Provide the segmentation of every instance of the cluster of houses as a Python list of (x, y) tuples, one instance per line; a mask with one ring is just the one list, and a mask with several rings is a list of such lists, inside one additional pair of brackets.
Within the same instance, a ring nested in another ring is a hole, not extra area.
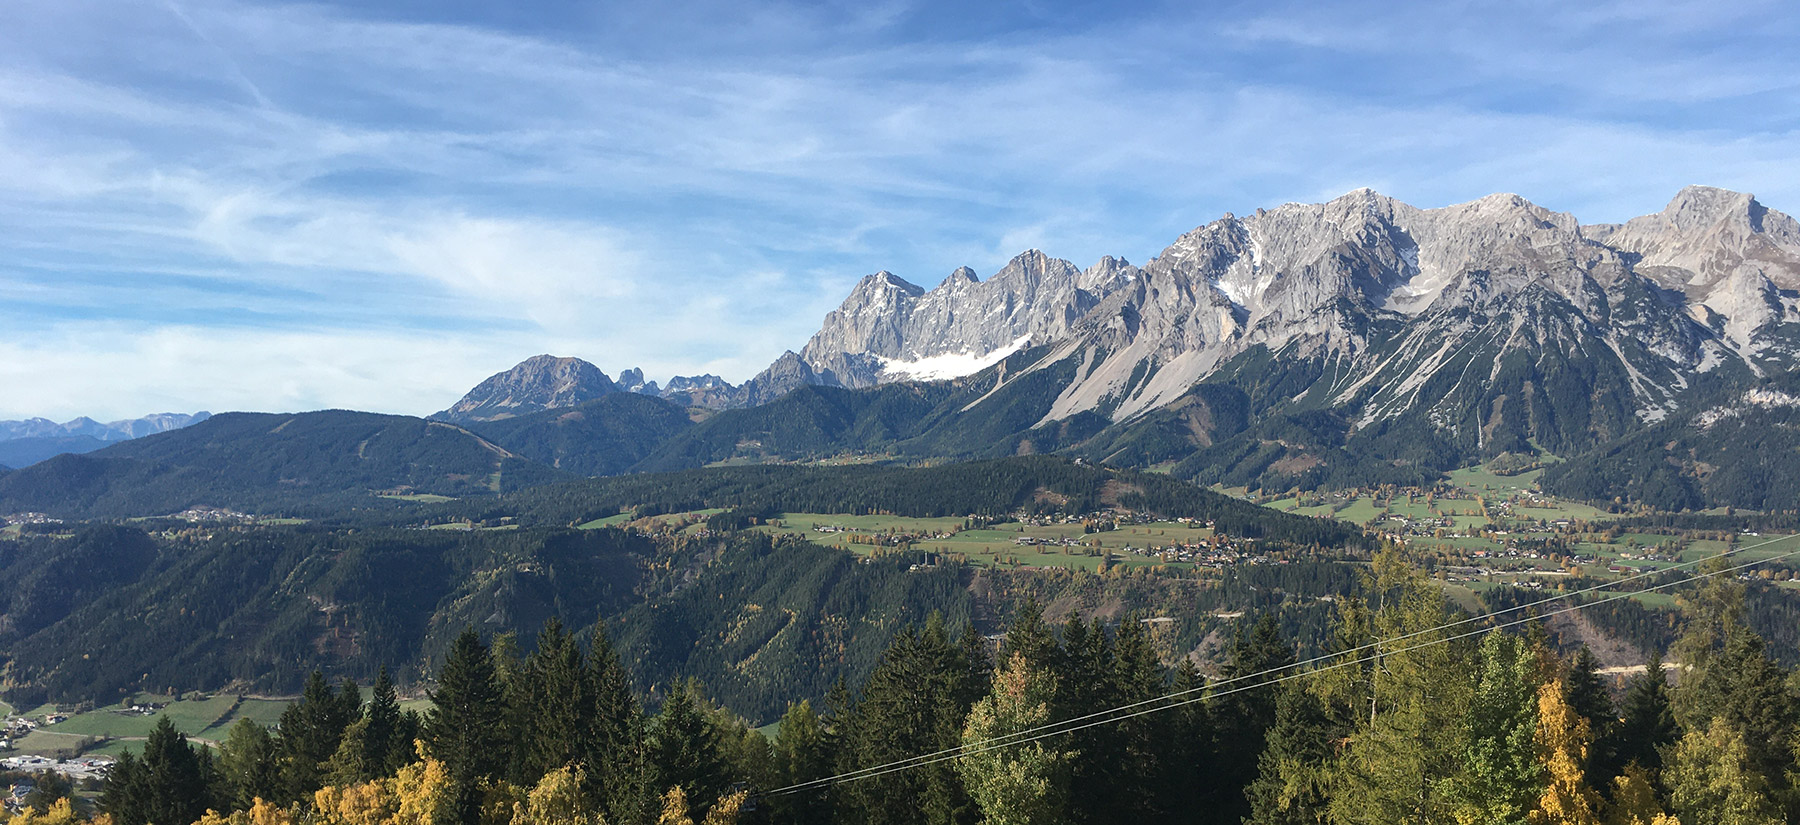
[[(113, 764), (112, 758), (100, 756), (87, 756), (64, 760), (34, 755), (21, 755), (0, 759), (0, 771), (29, 774), (56, 773), (74, 782), (86, 780), (103, 780)], [(15, 793), (19, 784), (32, 784), (27, 780), (14, 784)], [(15, 794), (19, 799), (30, 792), (28, 787), (24, 794)]]

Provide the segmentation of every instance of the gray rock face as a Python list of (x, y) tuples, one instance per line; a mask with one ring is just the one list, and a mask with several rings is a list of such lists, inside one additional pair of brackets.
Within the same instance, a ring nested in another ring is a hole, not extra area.
[(618, 386), (594, 365), (579, 359), (537, 355), (483, 381), (450, 408), (431, 417), (452, 422), (488, 421), (554, 408), (569, 407), (619, 390)]
[(823, 383), (855, 388), (896, 380), (926, 380), (968, 375), (1033, 342), (1048, 342), (1066, 337), (1081, 318), (1111, 292), (1133, 279), (1138, 271), (1123, 260), (1107, 257), (1085, 272), (1034, 249), (1019, 255), (985, 282), (973, 270), (962, 266), (929, 292), (885, 271), (864, 278), (840, 307), (828, 314), (820, 330), (797, 355)]
[(1243, 217), (1228, 214), (1182, 236), (1141, 269), (1109, 257), (1086, 271), (1032, 249), (984, 282), (964, 267), (928, 291), (885, 272), (865, 278), (804, 348), (750, 383), (764, 399), (807, 382), (851, 387), (970, 374), (1025, 345), (1055, 345), (1038, 366), (1078, 359), (1077, 377), (1054, 403), (1046, 422), (1093, 409), (1123, 421), (1173, 401), (1198, 381), (1260, 349), (1283, 359), (1329, 361), (1331, 377), (1306, 389), (1333, 404), (1352, 404), (1366, 421), (1422, 409), (1435, 421), (1471, 420), (1470, 403), (1506, 404), (1508, 397), (1476, 398), (1482, 387), (1511, 386), (1514, 407), (1541, 397), (1544, 383), (1585, 370), (1617, 378), (1631, 410), (1642, 420), (1658, 420), (1695, 375), (1731, 362), (1752, 370), (1800, 358), (1800, 224), (1743, 193), (1690, 186), (1659, 213), (1614, 226), (1589, 226), (1506, 193), (1438, 209), (1419, 209), (1366, 189), (1320, 204), (1289, 204)]
[(1291, 357), (1335, 359), (1331, 396), (1346, 401), (1366, 391), (1359, 402), (1377, 418), (1435, 400), (1418, 398), (1418, 390), (1444, 369), (1468, 369), (1456, 353), (1482, 349), (1484, 365), (1472, 381), (1493, 377), (1508, 352), (1595, 345), (1631, 375), (1639, 413), (1654, 418), (1689, 374), (1723, 358), (1726, 347), (1632, 267), (1629, 254), (1588, 238), (1573, 217), (1544, 209), (1513, 195), (1496, 195), (1442, 209), (1422, 210), (1361, 189), (1325, 204), (1290, 204), (1241, 219), (1230, 215), (1186, 234), (1144, 267), (1142, 280), (1098, 306), (1056, 356), (1085, 358), (1091, 364), (1058, 400), (1050, 419), (1100, 407), (1120, 421), (1173, 400), (1224, 363), (1259, 346)]
[(1779, 326), (1800, 323), (1800, 222), (1780, 212), (1767, 209), (1749, 194), (1701, 186), (1683, 188), (1661, 213), (1635, 218), (1625, 224), (1586, 227), (1589, 236), (1636, 257), (1635, 268), (1665, 288), (1682, 293), (1695, 308), (1696, 316), (1721, 331), (1740, 351), (1759, 356), (1776, 347), (1782, 355), (1794, 355), (1787, 336), (1778, 334)]

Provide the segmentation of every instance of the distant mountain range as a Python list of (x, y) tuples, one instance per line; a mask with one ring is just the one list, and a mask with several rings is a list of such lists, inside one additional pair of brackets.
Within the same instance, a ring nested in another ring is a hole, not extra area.
[[(1321, 205), (1290, 204), (1200, 226), (1139, 267), (1111, 257), (1084, 269), (1030, 250), (984, 281), (964, 267), (928, 291), (885, 272), (865, 277), (807, 344), (740, 386), (714, 376), (676, 377), (662, 387), (629, 368), (615, 380), (585, 360), (538, 355), (486, 380), (434, 418), (470, 453), (443, 474), (404, 467), (340, 464), (308, 483), (466, 495), (497, 489), (481, 479), (508, 466), (501, 487), (585, 475), (826, 459), (929, 461), (1051, 452), (1113, 466), (1156, 469), (1195, 482), (1282, 490), (1384, 484), (1429, 484), (1447, 470), (1506, 456), (1542, 457), (1548, 491), (1588, 500), (1633, 500), (1672, 510), (1723, 505), (1774, 510), (1800, 498), (1800, 384), (1793, 371), (1800, 346), (1800, 223), (1742, 193), (1690, 186), (1658, 213), (1615, 225), (1588, 225), (1507, 194), (1440, 209), (1419, 209), (1364, 189)], [(176, 448), (215, 450), (228, 432), (246, 456), (266, 455), (278, 430), (219, 426), (180, 440), (158, 435), (158, 465), (201, 467)], [(87, 478), (113, 458), (147, 458), (121, 445), (43, 475), (15, 472), (0, 483), (0, 509), (52, 476)], [(350, 448), (333, 424), (327, 444), (281, 447), (301, 456)], [(206, 487), (185, 479), (159, 503), (193, 500)], [(404, 433), (437, 434), (411, 419), (389, 417)], [(294, 501), (293, 488), (260, 500)]]
[(208, 419), (211, 413), (203, 411), (192, 414), (168, 413), (155, 414), (136, 419), (114, 421), (103, 424), (85, 416), (61, 423), (42, 418), (13, 421), (0, 421), (0, 465), (13, 468), (25, 467), (62, 453), (86, 453), (116, 442), (181, 428)]
[[(1639, 433), (1682, 431), (1693, 417), (1723, 409), (1776, 414), (1743, 398), (1775, 398), (1800, 349), (1800, 223), (1743, 193), (1699, 186), (1683, 189), (1661, 212), (1618, 224), (1584, 224), (1509, 194), (1438, 209), (1419, 209), (1365, 189), (1323, 204), (1293, 204), (1220, 219), (1191, 231), (1141, 267), (1110, 256), (1085, 269), (1032, 249), (984, 281), (965, 266), (928, 291), (885, 271), (864, 278), (810, 340), (741, 386), (707, 376), (703, 388), (679, 379), (661, 390), (631, 369), (615, 384), (593, 369), (592, 395), (629, 389), (691, 406), (726, 409), (651, 452), (640, 469), (732, 460), (797, 459), (843, 452), (952, 457), (1052, 450), (1123, 465), (1162, 467), (1196, 480), (1281, 488), (1424, 481), (1446, 469), (1510, 453), (1592, 457), (1590, 464), (1651, 444)], [(1743, 502), (1744, 492), (1727, 492), (1699, 447), (1678, 456), (1674, 438), (1661, 456), (1638, 455), (1640, 471), (1660, 478), (1630, 487), (1668, 505)], [(545, 389), (519, 401), (517, 372), (560, 375), (545, 355), (484, 383), (451, 410), (552, 409), (572, 403)], [(1800, 446), (1800, 437), (1785, 420), (1768, 423), (1767, 438)], [(802, 387), (853, 389), (858, 395), (786, 396)]]

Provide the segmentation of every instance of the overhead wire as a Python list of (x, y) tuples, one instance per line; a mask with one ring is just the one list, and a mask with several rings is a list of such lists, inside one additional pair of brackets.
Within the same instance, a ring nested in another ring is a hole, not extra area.
[[(767, 796), (784, 795), (824, 785), (833, 785), (926, 766), (1010, 746), (1027, 744), (1049, 737), (1240, 692), (1419, 649), (1446, 643), (1629, 598), (1636, 594), (1660, 590), (1799, 555), (1800, 549), (1629, 592), (1617, 593), (1607, 598), (1434, 640), (1413, 646), (1380, 651), (1374, 655), (1342, 661), (1341, 657), (1477, 622), (1490, 621), (1495, 617), (1581, 596), (1625, 583), (1685, 569), (1716, 558), (1733, 556), (1800, 536), (1795, 533), (1690, 562), (1684, 562), (1532, 602), (1412, 632), (1328, 654), (1144, 700), (900, 760), (794, 784), (766, 792)], [(1222, 691), (1220, 686), (1260, 679), (1326, 661), (1327, 665)], [(1197, 693), (1201, 695), (1173, 702), (1169, 700)]]

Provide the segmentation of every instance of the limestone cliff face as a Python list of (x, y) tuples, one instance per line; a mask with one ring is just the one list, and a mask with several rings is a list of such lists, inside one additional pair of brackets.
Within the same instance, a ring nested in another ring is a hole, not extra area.
[(1024, 345), (1051, 347), (1039, 368), (1077, 358), (1075, 376), (1045, 415), (1046, 422), (1094, 409), (1122, 422), (1172, 402), (1193, 385), (1262, 351), (1279, 364), (1330, 362), (1329, 376), (1305, 388), (1323, 402), (1351, 408), (1366, 422), (1418, 410), (1447, 427), (1472, 426), (1471, 405), (1512, 405), (1512, 415), (1600, 413), (1536, 408), (1549, 384), (1575, 379), (1614, 394), (1639, 421), (1659, 420), (1696, 375), (1729, 363), (1754, 372), (1800, 355), (1800, 224), (1743, 193), (1690, 186), (1659, 213), (1618, 225), (1582, 226), (1574, 216), (1545, 209), (1517, 195), (1498, 194), (1443, 208), (1421, 209), (1364, 189), (1321, 204), (1288, 204), (1241, 217), (1229, 214), (1185, 234), (1140, 269), (1109, 257), (1085, 272), (1033, 249), (984, 282), (963, 268), (929, 291), (884, 272), (865, 279), (781, 371), (787, 389), (806, 381), (852, 387), (971, 374)]
[(493, 420), (554, 408), (568, 407), (620, 390), (604, 373), (590, 363), (578, 359), (539, 355), (528, 359), (508, 370), (484, 380), (450, 408), (432, 417), (458, 423)]

